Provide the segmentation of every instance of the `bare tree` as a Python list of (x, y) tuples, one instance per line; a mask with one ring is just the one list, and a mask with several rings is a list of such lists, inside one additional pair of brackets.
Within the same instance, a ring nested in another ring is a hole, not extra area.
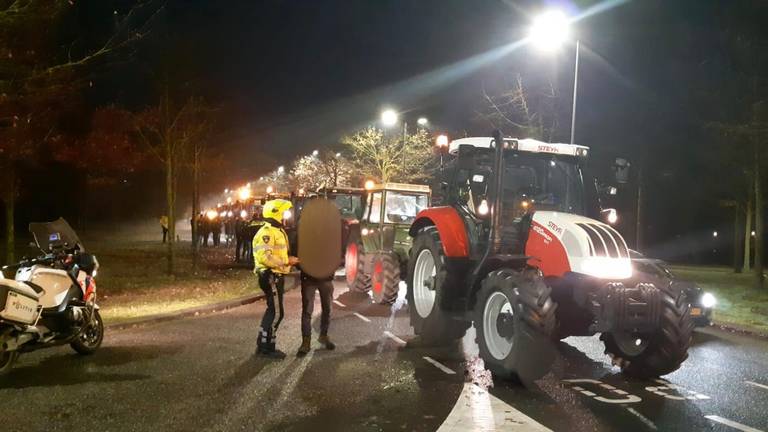
[(149, 108), (136, 115), (137, 125), (136, 131), (149, 151), (161, 162), (165, 176), (167, 216), (169, 221), (167, 260), (167, 272), (172, 275), (175, 270), (175, 243), (176, 237), (175, 226), (177, 218), (176, 210), (177, 186), (182, 167), (188, 159), (191, 148), (193, 153), (203, 151), (199, 147), (194, 150), (196, 143), (200, 143), (201, 137), (207, 130), (208, 126), (201, 119), (204, 106), (199, 99), (191, 98), (181, 105), (174, 104), (166, 91), (163, 95), (158, 106)]
[(552, 141), (558, 128), (557, 101), (558, 95), (551, 81), (537, 89), (533, 90), (525, 86), (522, 77), (519, 73), (512, 82), (507, 84), (505, 89), (496, 94), (489, 94), (487, 90), (483, 87), (483, 98), (486, 104), (478, 113), (479, 119), (486, 122), (492, 127), (510, 131), (519, 137), (534, 138), (547, 141)]
[(340, 153), (329, 150), (323, 152), (316, 156), (312, 155), (308, 155), (300, 157), (294, 161), (290, 170), (290, 174), (291, 182), (299, 187), (311, 190), (315, 190), (325, 186), (330, 187), (345, 185), (349, 186), (354, 174), (354, 168), (352, 164), (345, 156)]
[(434, 169), (434, 152), (430, 135), (424, 129), (418, 129), (415, 133), (391, 134), (374, 127), (369, 127), (350, 135), (342, 138), (342, 142), (347, 148), (351, 155), (352, 162), (362, 176), (382, 182), (412, 182), (427, 179)]

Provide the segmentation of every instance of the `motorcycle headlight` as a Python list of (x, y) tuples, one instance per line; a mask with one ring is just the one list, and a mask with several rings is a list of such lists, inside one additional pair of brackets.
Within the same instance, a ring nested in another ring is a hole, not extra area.
[(704, 293), (701, 298), (701, 303), (704, 308), (711, 308), (715, 306), (717, 302), (717, 301), (714, 295), (710, 293)]

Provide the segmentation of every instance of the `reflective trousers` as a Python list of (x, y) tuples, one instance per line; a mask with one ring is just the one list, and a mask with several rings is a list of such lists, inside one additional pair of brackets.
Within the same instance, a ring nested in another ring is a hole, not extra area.
[(259, 286), (265, 294), (266, 304), (267, 306), (261, 322), (257, 344), (259, 347), (274, 350), (275, 346), (277, 330), (284, 316), (284, 305), (283, 301), (284, 293), (284, 276), (270, 271), (264, 271), (258, 273)]

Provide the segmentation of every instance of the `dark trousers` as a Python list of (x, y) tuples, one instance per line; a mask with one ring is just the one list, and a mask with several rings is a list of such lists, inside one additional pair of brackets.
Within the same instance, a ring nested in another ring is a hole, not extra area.
[(258, 272), (259, 286), (265, 294), (267, 307), (261, 321), (261, 325), (257, 342), (257, 346), (269, 349), (275, 349), (276, 332), (284, 316), (284, 306), (283, 302), (284, 292), (284, 279), (283, 275), (273, 273), (269, 271)]
[(169, 229), (164, 227), (162, 227), (162, 242), (165, 243), (166, 241)]
[(334, 288), (332, 281), (318, 280), (306, 278), (302, 278), (301, 284), (302, 304), (302, 336), (307, 337), (311, 336), (311, 321), (314, 307), (315, 291), (319, 291), (321, 303), (321, 312), (320, 335), (327, 335), (328, 332)]

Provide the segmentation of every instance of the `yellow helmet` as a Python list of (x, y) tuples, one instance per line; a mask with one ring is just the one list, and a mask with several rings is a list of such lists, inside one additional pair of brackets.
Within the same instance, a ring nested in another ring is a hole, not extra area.
[(284, 218), (290, 218), (291, 216), (289, 210), (293, 208), (292, 202), (282, 199), (276, 199), (268, 201), (264, 204), (263, 209), (262, 216), (265, 218), (270, 218), (282, 223)]

